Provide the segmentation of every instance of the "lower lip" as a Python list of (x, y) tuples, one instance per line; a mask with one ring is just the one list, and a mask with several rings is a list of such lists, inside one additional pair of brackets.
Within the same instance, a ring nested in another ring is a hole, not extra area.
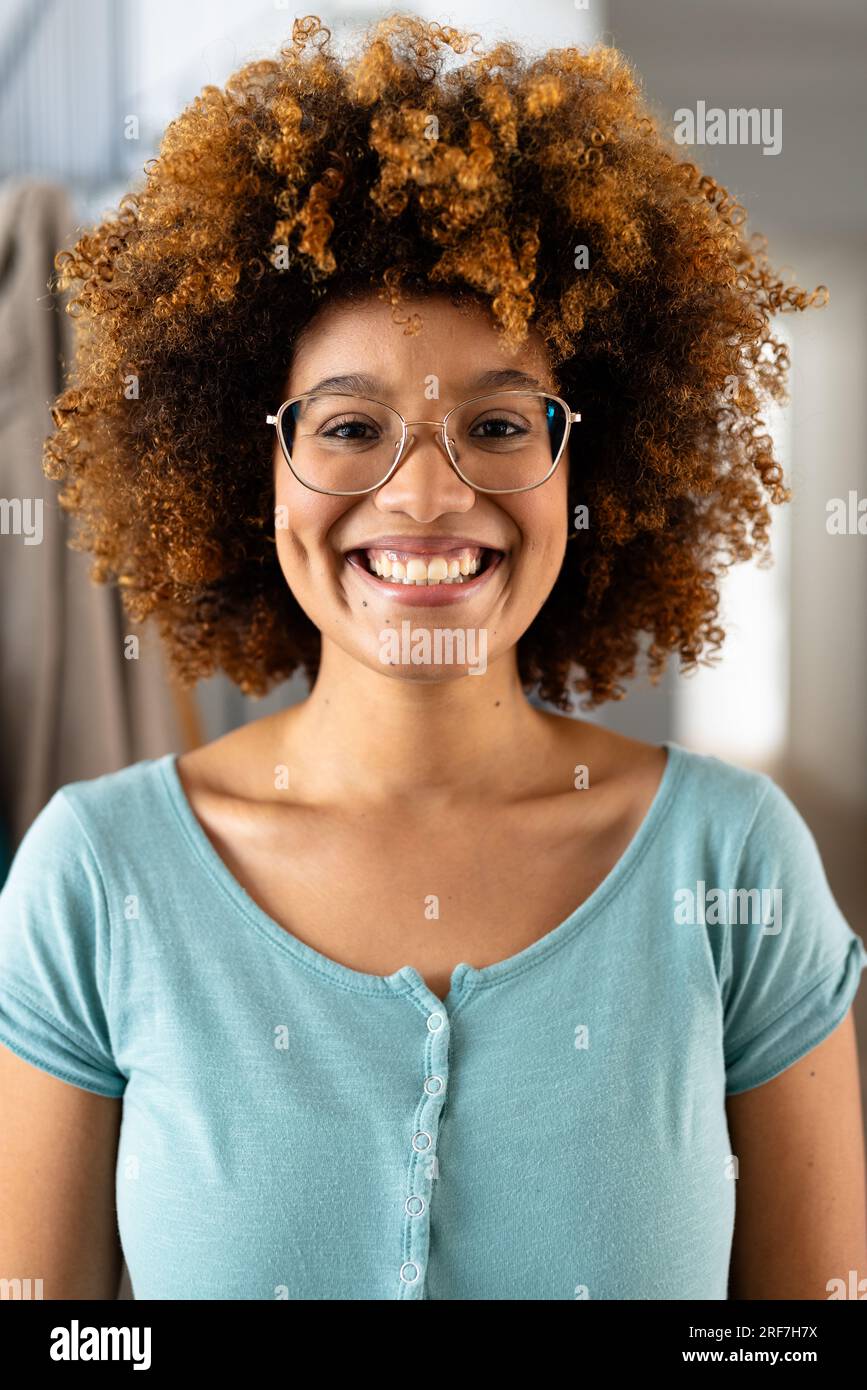
[(374, 575), (353, 555), (346, 556), (347, 562), (371, 588), (382, 596), (408, 606), (447, 606), (466, 599), (479, 592), (497, 569), (504, 557), (499, 552), (484, 570), (460, 584), (410, 585), (389, 582)]

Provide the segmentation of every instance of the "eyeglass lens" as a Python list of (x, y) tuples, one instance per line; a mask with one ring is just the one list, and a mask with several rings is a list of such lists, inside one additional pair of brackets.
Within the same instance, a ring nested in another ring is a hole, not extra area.
[[(281, 421), (282, 443), (297, 476), (304, 482), (326, 491), (351, 492), (373, 488), (385, 478), (397, 455), (402, 437), (402, 418), (388, 406), (366, 398), (320, 393), (294, 402), (283, 411)], [(447, 427), (449, 453), (465, 478), (474, 486), (491, 490), (525, 488), (544, 481), (561, 451), (569, 419), (561, 403), (551, 396), (498, 393), (464, 403), (450, 414)]]

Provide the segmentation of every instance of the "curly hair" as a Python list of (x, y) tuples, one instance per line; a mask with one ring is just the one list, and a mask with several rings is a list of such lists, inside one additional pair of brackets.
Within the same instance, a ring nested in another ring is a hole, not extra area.
[[(285, 584), (274, 543), (272, 432), (261, 422), (281, 398), (291, 347), (326, 298), (376, 291), (408, 334), (421, 325), (401, 308), (410, 295), (445, 293), (486, 305), (506, 351), (520, 346), (532, 326), (543, 336), (561, 393), (582, 413), (579, 454), (570, 467), (570, 507), (586, 505), (591, 524), (567, 550), (556, 585), (517, 647), (520, 679), (558, 709), (570, 708), (569, 691), (584, 692), (586, 707), (620, 697), (643, 652), (653, 681), (676, 651), (685, 669), (712, 658), (726, 635), (718, 622), (719, 583), (727, 567), (768, 549), (769, 507), (790, 497), (760, 412), (771, 399), (786, 400), (787, 349), (768, 329), (772, 315), (824, 302), (828, 291), (787, 285), (767, 266), (764, 238), (744, 236), (744, 207), (682, 155), (648, 107), (633, 69), (616, 49), (602, 45), (529, 55), (510, 41), (481, 49), (478, 36), (398, 12), (376, 23), (342, 60), (330, 48), (331, 34), (314, 15), (297, 20), (277, 59), (247, 63), (220, 88), (208, 85), (167, 128), (141, 188), (55, 260), (59, 289), (77, 288), (66, 309), (78, 320), (73, 373), (51, 410), (55, 428), (44, 444), (44, 471), (65, 484), (58, 500), (77, 520), (72, 546), (93, 554), (92, 579), (118, 583), (131, 621), (156, 620), (178, 679), (187, 686), (221, 668), (245, 693), (260, 695), (301, 667), (315, 680), (321, 636)], [(577, 246), (588, 247), (589, 266), (576, 269)]]

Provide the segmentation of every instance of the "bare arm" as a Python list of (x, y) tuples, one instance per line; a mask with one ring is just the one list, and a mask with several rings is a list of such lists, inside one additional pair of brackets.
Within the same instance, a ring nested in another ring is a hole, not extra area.
[(865, 1213), (865, 1156), (854, 1021), (851, 1011), (827, 1039), (770, 1082), (728, 1099), (727, 1112), (733, 1151), (739, 1161), (736, 1216), (730, 1275), (729, 1298), (745, 1300), (781, 1299), (828, 1300), (827, 1281), (839, 1277), (848, 1283), (850, 1270), (857, 1270), (857, 1279), (867, 1278), (867, 1217)]
[(42, 1279), (44, 1299), (116, 1299), (122, 1264), (122, 1254), (117, 1230), (114, 1185), (122, 1100), (95, 1094), (56, 1078), (0, 1045), (0, 1279)]

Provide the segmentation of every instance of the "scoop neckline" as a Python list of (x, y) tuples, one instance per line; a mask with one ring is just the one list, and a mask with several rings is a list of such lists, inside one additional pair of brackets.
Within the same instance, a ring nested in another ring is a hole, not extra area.
[(652, 842), (673, 799), (688, 755), (686, 749), (670, 739), (658, 744), (667, 750), (666, 765), (649, 807), (626, 849), (597, 887), (565, 919), (519, 952), (486, 966), (476, 968), (463, 961), (453, 967), (449, 990), (443, 1000), (433, 993), (416, 967), (406, 964), (387, 976), (358, 971), (324, 954), (291, 933), (257, 904), (217, 852), (189, 801), (177, 768), (178, 753), (170, 752), (155, 760), (172, 806), (187, 841), (208, 876), (254, 929), (313, 973), (342, 988), (362, 994), (414, 993), (435, 1007), (449, 1009), (471, 989), (487, 989), (536, 966), (583, 930), (605, 907), (637, 869)]

